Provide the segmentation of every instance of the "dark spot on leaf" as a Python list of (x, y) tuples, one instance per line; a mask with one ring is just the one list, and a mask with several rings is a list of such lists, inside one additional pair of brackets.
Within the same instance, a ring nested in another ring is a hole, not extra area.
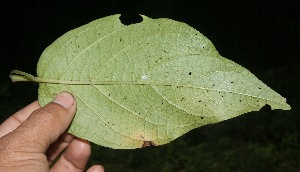
[(204, 117), (201, 117), (201, 119), (204, 119)]
[(231, 81), (231, 83), (234, 83), (234, 81)]
[(261, 89), (261, 87), (257, 88), (260, 89)]
[(122, 38), (120, 38), (119, 41), (122, 41)]
[(197, 101), (200, 102), (201, 102), (201, 100)]
[(193, 72), (189, 72), (189, 75), (193, 74), (191, 73)]
[(242, 100), (239, 100), (239, 102), (242, 102)]
[[(215, 84), (211, 85), (214, 86), (215, 86)], [(219, 93), (220, 93), (220, 92), (219, 91)]]

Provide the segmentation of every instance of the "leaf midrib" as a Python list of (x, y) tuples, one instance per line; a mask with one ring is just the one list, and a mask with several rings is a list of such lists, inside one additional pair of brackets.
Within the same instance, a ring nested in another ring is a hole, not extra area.
[[(243, 93), (239, 92), (224, 90), (215, 89), (204, 87), (203, 87), (188, 85), (175, 84), (171, 83), (170, 84), (164, 83), (165, 84), (153, 83), (147, 82), (147, 83), (139, 81), (98, 81), (94, 82), (78, 81), (65, 81), (55, 80), (45, 79), (49, 82), (42, 82), (41, 81), (38, 83), (55, 84), (74, 85), (92, 85), (90, 86), (99, 85), (115, 85), (119, 84), (136, 85), (140, 85), (159, 86), (164, 86), (181, 87), (185, 87), (199, 89), (203, 90), (216, 91), (221, 92), (234, 94), (244, 96), (265, 100), (269, 102), (273, 102), (279, 104), (283, 106), (285, 106), (285, 104), (281, 102), (276, 101), (263, 97), (256, 96)], [(57, 81), (55, 82), (50, 82), (51, 81)]]

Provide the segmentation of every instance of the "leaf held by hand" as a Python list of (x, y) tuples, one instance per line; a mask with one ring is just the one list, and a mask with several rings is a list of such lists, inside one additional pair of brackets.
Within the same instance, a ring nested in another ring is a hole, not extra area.
[(68, 131), (76, 136), (106, 147), (121, 149), (140, 148), (146, 144), (157, 145), (166, 144), (193, 129), (201, 126), (226, 120), (251, 111), (257, 111), (267, 103), (274, 109), (291, 109), (284, 98), (264, 84), (245, 68), (221, 56), (210, 41), (205, 36), (186, 24), (165, 18), (153, 19), (143, 16), (143, 22), (126, 26), (121, 23), (118, 14), (97, 20), (68, 32), (59, 38), (44, 51), (37, 65), (37, 77), (18, 71), (14, 71), (10, 74), (12, 79), (23, 81), (28, 80), (40, 83), (39, 92), (39, 100), (42, 106), (51, 101), (56, 94), (62, 91), (68, 91), (76, 97), (78, 108), (74, 119)]

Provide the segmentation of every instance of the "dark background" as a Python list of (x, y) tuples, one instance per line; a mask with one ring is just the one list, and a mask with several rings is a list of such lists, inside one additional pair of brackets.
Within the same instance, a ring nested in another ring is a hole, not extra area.
[(92, 156), (88, 164), (102, 163), (107, 171), (259, 171), (300, 171), (300, 129), (299, 107), (300, 69), (298, 61), (299, 55), (299, 21), (300, 15), (295, 0), (250, 0), (229, 0), (225, 1), (197, 0), (192, 1), (184, 0), (160, 0), (144, 1), (140, 0), (132, 1), (117, 0), (89, 1), (64, 0), (58, 1), (46, 1), (34, 0), (22, 1), (2, 0), (0, 4), (1, 30), (0, 50), (1, 54), (0, 83), (0, 122), (19, 109), (37, 99), (37, 84), (31, 83), (11, 83), (8, 77), (9, 72), (14, 69), (22, 70), (35, 75), (36, 64), (43, 50), (55, 40), (66, 32), (89, 22), (93, 20), (118, 13), (122, 14), (121, 21), (126, 24), (140, 22), (141, 18), (137, 14), (143, 14), (152, 18), (169, 18), (186, 23), (200, 31), (212, 41), (222, 56), (232, 60), (248, 69), (264, 82), (283, 96), (292, 107), (291, 111), (272, 110), (267, 106), (258, 112), (252, 112), (230, 120), (196, 129), (166, 145), (134, 150), (115, 150), (93, 145)]

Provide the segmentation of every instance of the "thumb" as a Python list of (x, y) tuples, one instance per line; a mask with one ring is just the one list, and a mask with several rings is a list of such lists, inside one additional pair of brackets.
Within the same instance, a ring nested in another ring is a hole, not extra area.
[(58, 94), (54, 100), (45, 106), (38, 109), (31, 114), (26, 121), (25, 121), (15, 130), (11, 133), (11, 137), (14, 141), (14, 147), (20, 150), (27, 152), (34, 152), (45, 153), (50, 144), (57, 140), (60, 135), (67, 129), (71, 122), (74, 116), (76, 109), (76, 103), (74, 98), (71, 94), (66, 92), (61, 92), (63, 93)]

